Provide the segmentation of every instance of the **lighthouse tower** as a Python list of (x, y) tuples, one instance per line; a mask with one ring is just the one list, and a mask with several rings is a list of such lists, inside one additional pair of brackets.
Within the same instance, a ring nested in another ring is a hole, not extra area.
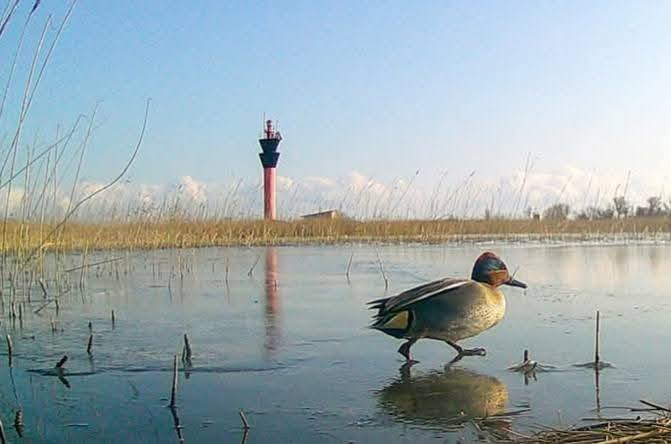
[(272, 120), (265, 121), (264, 137), (259, 140), (262, 150), (259, 155), (264, 171), (264, 219), (269, 220), (276, 220), (276, 168), (280, 153), (276, 151), (282, 138), (279, 132), (274, 129)]

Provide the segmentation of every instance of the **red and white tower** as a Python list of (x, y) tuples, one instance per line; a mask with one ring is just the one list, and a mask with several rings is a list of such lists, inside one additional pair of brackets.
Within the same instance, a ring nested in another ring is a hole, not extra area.
[(276, 168), (280, 154), (277, 150), (279, 144), (282, 139), (280, 133), (273, 128), (272, 119), (265, 122), (264, 137), (258, 140), (263, 152), (259, 154), (262, 165), (264, 169), (264, 219), (269, 220), (276, 220)]

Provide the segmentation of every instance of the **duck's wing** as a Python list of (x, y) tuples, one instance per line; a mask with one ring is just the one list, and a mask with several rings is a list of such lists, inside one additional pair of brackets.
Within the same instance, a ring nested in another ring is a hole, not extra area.
[(383, 316), (389, 313), (401, 311), (405, 308), (420, 301), (439, 295), (441, 295), (456, 290), (471, 281), (467, 279), (450, 278), (446, 278), (412, 288), (392, 297), (375, 300), (368, 303), (371, 309), (379, 309), (377, 317)]

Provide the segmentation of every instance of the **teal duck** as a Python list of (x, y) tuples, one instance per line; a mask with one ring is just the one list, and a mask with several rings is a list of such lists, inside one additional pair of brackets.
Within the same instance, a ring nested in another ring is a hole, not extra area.
[(470, 279), (458, 278), (447, 278), (435, 281), (410, 289), (392, 297), (379, 299), (369, 302), (369, 308), (378, 310), (371, 327), (394, 337), (408, 340), (397, 350), (411, 363), (410, 348), (414, 343), (423, 338), (445, 341), (459, 353), (455, 359), (471, 355), (485, 355), (486, 351), (481, 348), (465, 349), (456, 343), (464, 339), (475, 336), (491, 328), (503, 319), (505, 312), (505, 297), (498, 287), (505, 285), (526, 288), (526, 284), (517, 280), (512, 277), (503, 261), (492, 252), (484, 252), (475, 262)]

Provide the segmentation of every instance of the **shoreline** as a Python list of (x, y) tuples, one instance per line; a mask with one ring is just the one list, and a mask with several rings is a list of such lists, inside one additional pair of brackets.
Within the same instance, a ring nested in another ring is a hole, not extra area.
[(430, 245), (498, 242), (521, 243), (617, 243), (634, 242), (671, 243), (671, 218), (631, 218), (618, 220), (581, 220), (543, 221), (522, 219), (464, 220), (425, 221), (421, 220), (388, 220), (358, 221), (343, 219), (307, 221), (303, 220), (266, 222), (258, 220), (172, 220), (156, 222), (133, 222), (70, 223), (55, 231), (52, 225), (30, 223), (8, 222), (2, 249), (5, 255), (25, 255), (34, 252), (55, 252), (141, 250), (177, 248), (349, 245), (354, 244), (423, 244)]

